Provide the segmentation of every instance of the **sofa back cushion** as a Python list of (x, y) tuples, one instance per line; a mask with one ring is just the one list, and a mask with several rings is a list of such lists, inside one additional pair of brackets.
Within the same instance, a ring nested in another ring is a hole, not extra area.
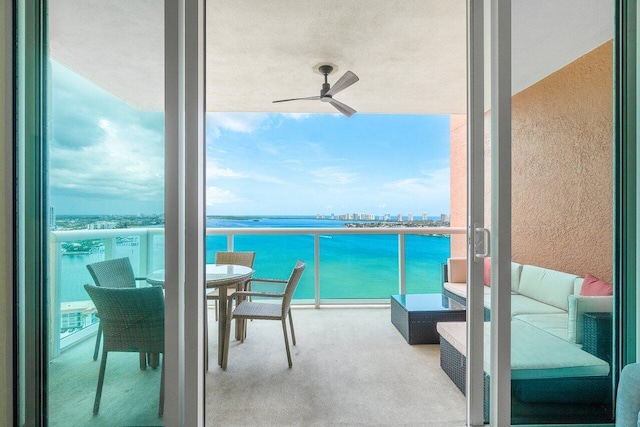
[(520, 279), (523, 266), (520, 264), (513, 262), (511, 264), (511, 285), (512, 291), (517, 292), (519, 292), (520, 283)]
[(568, 296), (573, 294), (575, 282), (577, 276), (570, 274), (540, 267), (528, 265), (522, 267), (518, 292), (521, 294), (564, 310), (568, 311)]
[(453, 257), (448, 259), (447, 266), (448, 282), (457, 283), (466, 283), (467, 262), (466, 258), (460, 257)]

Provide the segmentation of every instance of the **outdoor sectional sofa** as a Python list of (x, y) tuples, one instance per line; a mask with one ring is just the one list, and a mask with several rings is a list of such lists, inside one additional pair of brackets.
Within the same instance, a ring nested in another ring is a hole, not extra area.
[[(595, 419), (605, 421), (611, 417), (611, 314), (613, 303), (613, 296), (580, 296), (583, 278), (567, 273), (530, 265), (523, 265), (513, 262), (511, 266), (512, 288), (511, 308), (512, 320), (512, 414), (514, 422), (558, 422)], [(462, 322), (442, 322), (437, 325), (441, 346), (441, 366), (462, 392), (465, 393), (466, 347), (466, 324)], [(466, 259), (451, 258), (444, 267), (443, 296), (466, 306)], [(490, 334), (489, 321), (491, 310), (490, 287), (484, 286), (485, 326), (485, 417), (488, 421), (489, 352)]]

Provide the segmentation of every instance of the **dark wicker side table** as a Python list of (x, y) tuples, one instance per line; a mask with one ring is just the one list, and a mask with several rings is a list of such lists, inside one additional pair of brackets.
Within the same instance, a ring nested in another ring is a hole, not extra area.
[(439, 322), (454, 321), (466, 321), (466, 312), (464, 308), (456, 307), (444, 307), (441, 294), (404, 294), (402, 295), (391, 295), (391, 321), (409, 344), (439, 344), (439, 335), (436, 330), (436, 324)]
[(595, 312), (592, 313), (584, 313), (583, 318), (584, 329), (583, 350), (588, 352), (601, 359), (611, 363), (612, 345), (612, 313), (608, 312), (599, 313)]

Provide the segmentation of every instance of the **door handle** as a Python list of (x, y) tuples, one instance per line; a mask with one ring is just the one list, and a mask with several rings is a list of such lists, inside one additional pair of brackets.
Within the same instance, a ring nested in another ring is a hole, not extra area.
[[(489, 257), (490, 253), (490, 231), (485, 228), (476, 226), (479, 224), (474, 224), (474, 256), (475, 260), (483, 259)], [(482, 252), (479, 251), (482, 250)]]

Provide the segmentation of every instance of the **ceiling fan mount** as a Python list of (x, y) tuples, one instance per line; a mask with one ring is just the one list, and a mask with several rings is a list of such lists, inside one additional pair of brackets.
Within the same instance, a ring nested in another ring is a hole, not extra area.
[(339, 92), (356, 83), (359, 79), (353, 72), (348, 71), (331, 86), (328, 81), (328, 75), (331, 74), (334, 68), (330, 65), (324, 64), (318, 67), (319, 72), (324, 75), (324, 81), (320, 92), (320, 96), (316, 96), (301, 98), (286, 99), (273, 101), (273, 103), (277, 103), (300, 100), (318, 100), (329, 103), (335, 108), (347, 117), (350, 117), (357, 112), (356, 110), (334, 99), (333, 96)]
[(333, 71), (333, 67), (330, 65), (322, 65), (318, 67), (318, 71), (326, 77), (327, 76)]

